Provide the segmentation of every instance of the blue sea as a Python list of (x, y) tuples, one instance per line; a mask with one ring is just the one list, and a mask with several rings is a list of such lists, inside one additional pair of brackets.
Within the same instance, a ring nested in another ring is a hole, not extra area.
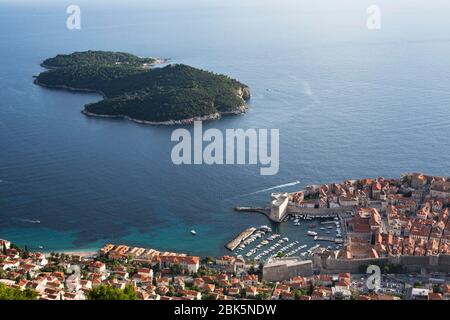
[[(46, 251), (93, 249), (109, 242), (180, 251), (202, 255), (216, 255), (226, 252), (224, 244), (245, 228), (269, 223), (263, 215), (233, 212), (234, 205), (267, 205), (272, 188), (299, 180), (300, 184), (275, 190), (294, 191), (311, 184), (341, 181), (345, 179), (382, 176), (397, 177), (405, 172), (419, 171), (440, 175), (450, 175), (450, 8), (448, 1), (376, 1), (381, 9), (381, 30), (370, 30), (366, 27), (367, 9), (374, 1), (358, 0), (244, 0), (198, 1), (194, 0), (132, 1), (76, 1), (81, 9), (81, 30), (66, 29), (67, 8), (73, 1), (4, 1), (0, 6), (0, 236), (31, 248), (44, 247)], [(80, 113), (85, 104), (101, 99), (99, 95), (70, 93), (34, 86), (32, 77), (44, 70), (38, 65), (45, 59), (59, 54), (90, 50), (126, 51), (141, 56), (156, 56), (234, 77), (250, 86), (253, 94), (249, 113), (203, 124), (205, 129), (264, 128), (280, 130), (280, 170), (276, 176), (260, 176), (258, 165), (203, 165), (177, 166), (172, 163), (170, 154), (174, 143), (169, 140), (174, 127), (145, 126), (126, 121), (87, 118)], [(305, 231), (284, 223), (276, 228), (281, 232), (306, 243)], [(191, 229), (198, 231), (196, 237), (190, 234)], [(29, 223), (37, 218), (42, 224)]]

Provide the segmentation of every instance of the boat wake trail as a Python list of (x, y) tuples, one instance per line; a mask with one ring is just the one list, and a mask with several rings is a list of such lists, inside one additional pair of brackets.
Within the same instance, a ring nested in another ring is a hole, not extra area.
[(246, 194), (242, 195), (245, 196), (252, 195), (269, 191), (278, 189), (287, 187), (294, 186), (300, 183), (301, 182), (297, 180), (297, 181), (292, 182), (285, 184), (283, 184), (268, 188), (256, 191), (251, 193)]
[(30, 223), (34, 224), (38, 224), (41, 222), (38, 220), (33, 220), (25, 218), (17, 218), (18, 221)]

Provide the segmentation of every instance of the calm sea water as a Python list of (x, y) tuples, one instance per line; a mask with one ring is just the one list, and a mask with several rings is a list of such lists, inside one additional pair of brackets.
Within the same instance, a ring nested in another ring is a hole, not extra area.
[[(371, 176), (398, 176), (405, 171), (423, 171), (432, 174), (450, 175), (450, 6), (444, 1), (398, 1), (377, 1), (382, 9), (382, 30), (372, 32), (366, 28), (366, 9), (372, 1), (296, 1), (195, 1), (130, 1), (128, 9), (111, 2), (78, 1), (82, 11), (82, 31), (70, 31), (65, 28), (67, 1), (28, 2), (2, 1), (0, 9), (0, 237), (34, 248), (42, 244), (46, 250), (69, 250), (94, 248), (111, 241), (204, 255), (224, 253), (224, 243), (247, 226), (269, 223), (263, 216), (234, 213), (235, 204), (265, 205), (270, 193), (257, 191), (299, 180), (301, 184), (283, 190), (292, 191), (308, 184)], [(51, 91), (32, 85), (32, 76), (42, 71), (38, 64), (47, 57), (87, 49), (120, 50), (143, 56), (170, 57), (174, 61), (230, 75), (252, 87), (251, 111), (247, 114), (204, 124), (205, 128), (280, 128), (280, 172), (274, 176), (259, 176), (259, 166), (174, 166), (170, 160), (172, 127), (154, 127), (119, 121), (87, 118), (80, 113), (84, 104), (101, 99), (96, 95)], [(304, 231), (283, 224), (279, 231), (305, 241)], [(28, 223), (34, 219), (42, 220), (40, 225)], [(188, 232), (192, 229), (198, 230), (195, 237)]]

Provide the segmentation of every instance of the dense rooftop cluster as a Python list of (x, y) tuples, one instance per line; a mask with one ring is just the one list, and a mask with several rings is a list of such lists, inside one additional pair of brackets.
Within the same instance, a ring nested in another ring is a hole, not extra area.
[(450, 180), (444, 177), (430, 176), (420, 173), (406, 174), (400, 179), (387, 179), (383, 178), (355, 180), (348, 180), (340, 184), (327, 184), (319, 186), (310, 186), (306, 191), (292, 194), (292, 202), (299, 207), (322, 208), (347, 208), (354, 212), (353, 216), (345, 221), (346, 236), (345, 246), (339, 253), (339, 257), (344, 259), (373, 258), (404, 255), (419, 256), (442, 254), (450, 254), (450, 222), (449, 218), (450, 202)]
[[(107, 245), (94, 257), (85, 257), (74, 255), (34, 253), (15, 248), (7, 240), (0, 240), (4, 253), (0, 257), (0, 279), (2, 286), (19, 291), (29, 290), (35, 292), (38, 299), (47, 300), (78, 300), (107, 298), (101, 294), (116, 290), (115, 298), (150, 300), (205, 300), (262, 299), (285, 300), (326, 300), (333, 299), (394, 300), (403, 298), (439, 300), (450, 299), (450, 286), (446, 283), (424, 283), (419, 286), (408, 286), (403, 283), (390, 283), (382, 290), (375, 292), (368, 290), (365, 285), (365, 279), (349, 273), (312, 275), (307, 277), (295, 276), (285, 281), (275, 282), (265, 281), (258, 266), (247, 264), (243, 261), (231, 256), (223, 256), (216, 259), (208, 257), (202, 260), (198, 257), (181, 254), (134, 247)], [(128, 295), (122, 294), (128, 290)]]

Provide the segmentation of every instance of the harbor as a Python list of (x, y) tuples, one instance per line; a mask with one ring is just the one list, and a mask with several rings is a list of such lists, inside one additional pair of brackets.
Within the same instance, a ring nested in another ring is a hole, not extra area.
[[(330, 216), (326, 215), (321, 215), (315, 216), (295, 214), (290, 214), (284, 217), (281, 223), (275, 224), (271, 227), (265, 225), (258, 227), (252, 227), (245, 230), (228, 243), (226, 247), (237, 257), (248, 261), (263, 262), (275, 257), (289, 257), (294, 256), (307, 260), (313, 252), (320, 248), (324, 248), (328, 250), (340, 250), (343, 246), (344, 231), (341, 224), (341, 218), (337, 215)], [(236, 211), (264, 213), (262, 208), (240, 207), (236, 207)]]
[(233, 251), (234, 255), (242, 259), (263, 262), (275, 257), (285, 257), (294, 256), (307, 257), (316, 249), (320, 247), (317, 244), (313, 245), (302, 244), (300, 240), (292, 240), (287, 237), (283, 237), (278, 233), (273, 231), (271, 227), (264, 225), (254, 229), (254, 227), (247, 229), (241, 233), (226, 245), (229, 250)]

